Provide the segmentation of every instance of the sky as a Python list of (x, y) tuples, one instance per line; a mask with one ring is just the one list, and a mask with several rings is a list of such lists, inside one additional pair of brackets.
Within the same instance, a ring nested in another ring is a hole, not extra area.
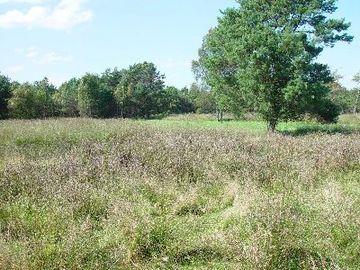
[[(0, 72), (15, 80), (23, 82), (40, 80), (46, 76), (53, 83), (58, 86), (63, 82), (73, 77), (79, 77), (88, 72), (101, 74), (107, 68), (126, 68), (132, 64), (146, 61), (155, 63), (161, 73), (166, 75), (166, 84), (181, 87), (188, 86), (195, 80), (191, 70), (191, 61), (197, 59), (198, 50), (201, 46), (202, 39), (209, 29), (217, 25), (217, 18), (221, 15), (220, 10), (237, 5), (235, 0), (0, 0)], [(342, 84), (349, 88), (354, 87), (353, 77), (360, 69), (360, 0), (339, 0), (335, 17), (344, 17), (353, 24), (349, 31), (355, 38), (352, 44), (342, 43), (331, 49), (326, 49), (320, 57), (318, 61), (328, 64), (332, 70), (343, 76)]]

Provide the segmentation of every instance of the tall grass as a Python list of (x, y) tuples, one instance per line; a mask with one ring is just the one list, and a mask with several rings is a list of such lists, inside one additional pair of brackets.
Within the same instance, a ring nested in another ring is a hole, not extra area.
[(360, 269), (360, 134), (356, 132), (331, 134), (315, 133), (304, 136), (266, 135), (260, 127), (257, 133), (243, 127), (247, 124), (235, 122), (229, 126), (201, 126), (200, 122), (176, 123), (153, 121), (135, 121), (75, 119), (41, 121), (0, 121), (0, 269)]

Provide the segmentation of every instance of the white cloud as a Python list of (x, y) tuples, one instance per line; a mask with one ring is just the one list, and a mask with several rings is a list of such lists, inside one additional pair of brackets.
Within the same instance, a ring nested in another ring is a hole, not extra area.
[(87, 22), (92, 20), (93, 14), (91, 10), (83, 10), (82, 5), (88, 0), (61, 0), (55, 7), (51, 8), (44, 6), (33, 6), (28, 11), (24, 12), (17, 10), (11, 10), (0, 15), (0, 28), (4, 28), (25, 27), (32, 28), (36, 27), (62, 30), (71, 28), (79, 24)]
[(38, 50), (34, 47), (32, 47), (28, 49), (26, 53), (26, 57), (30, 59), (32, 59), (36, 58), (39, 54)]
[(72, 60), (71, 56), (66, 55), (62, 55), (55, 52), (51, 52), (43, 54), (40, 58), (39, 58), (37, 62), (40, 64), (47, 64), (57, 62), (68, 62)]
[(0, 4), (13, 3), (18, 3), (33, 4), (39, 4), (45, 1), (43, 0), (0, 0)]
[(16, 75), (14, 74), (18, 73), (24, 69), (25, 68), (21, 65), (14, 65), (16, 66), (12, 66), (5, 68), (5, 72), (11, 75)]
[(34, 47), (26, 48), (28, 49), (23, 49), (19, 48), (15, 50), (18, 53), (24, 56), (28, 59), (37, 64), (45, 65), (48, 64), (58, 62), (68, 62), (72, 61), (72, 57), (69, 55), (63, 54), (56, 52), (52, 51), (48, 52), (42, 52), (37, 48), (33, 46)]

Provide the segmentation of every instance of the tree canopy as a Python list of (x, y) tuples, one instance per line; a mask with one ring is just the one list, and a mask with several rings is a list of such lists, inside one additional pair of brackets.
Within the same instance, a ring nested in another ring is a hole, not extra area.
[(226, 9), (219, 20), (217, 27), (211, 29), (204, 39), (203, 45), (199, 52), (199, 60), (193, 63), (193, 67), (197, 75), (203, 78), (212, 88), (215, 93), (218, 103), (227, 105), (233, 112), (240, 111), (245, 108), (258, 111), (268, 123), (269, 129), (274, 131), (277, 124), (281, 119), (291, 119), (298, 118), (307, 113), (312, 113), (326, 121), (336, 120), (339, 110), (328, 97), (329, 91), (328, 85), (333, 79), (327, 65), (320, 64), (315, 61), (326, 46), (332, 47), (338, 41), (352, 42), (352, 37), (345, 32), (351, 26), (342, 19), (335, 19), (328, 16), (336, 11), (335, 0), (238, 0), (239, 7)]
[(158, 96), (164, 87), (164, 81), (165, 76), (158, 71), (153, 63), (144, 62), (144, 63), (132, 65), (128, 70), (124, 71), (120, 80), (116, 87), (115, 95), (120, 111), (121, 116), (128, 117), (148, 117), (154, 114), (159, 113), (158, 108), (156, 105)]
[(353, 111), (354, 113), (359, 112), (360, 104), (359, 105), (360, 101), (360, 72), (359, 72), (354, 76), (353, 80), (358, 84), (358, 88), (356, 89), (354, 89), (355, 97), (355, 99)]
[(9, 112), (7, 103), (11, 96), (11, 84), (9, 78), (0, 74), (0, 119), (3, 119), (8, 117), (8, 112)]
[(181, 89), (171, 86), (165, 87), (164, 77), (153, 63), (144, 62), (135, 64), (126, 69), (107, 69), (101, 74), (86, 74), (80, 78), (73, 78), (63, 84), (58, 88), (51, 84), (47, 78), (33, 83), (19, 83), (4, 76), (0, 76), (0, 118), (15, 118), (26, 119), (56, 117), (85, 117), (108, 118), (112, 117), (141, 118), (171, 114), (201, 112), (210, 112), (214, 106), (212, 96), (209, 91), (193, 85), (190, 90), (186, 88)]

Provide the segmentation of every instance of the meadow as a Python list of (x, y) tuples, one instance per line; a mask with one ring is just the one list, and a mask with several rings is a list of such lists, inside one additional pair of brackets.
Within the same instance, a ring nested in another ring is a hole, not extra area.
[(157, 120), (108, 120), (86, 119), (14, 120), (0, 121), (0, 269), (285, 269), (360, 269), (360, 115), (343, 115), (338, 124), (322, 125), (312, 122), (299, 122), (281, 123), (277, 134), (267, 134), (265, 123), (257, 120), (216, 122), (211, 116), (180, 116)]

